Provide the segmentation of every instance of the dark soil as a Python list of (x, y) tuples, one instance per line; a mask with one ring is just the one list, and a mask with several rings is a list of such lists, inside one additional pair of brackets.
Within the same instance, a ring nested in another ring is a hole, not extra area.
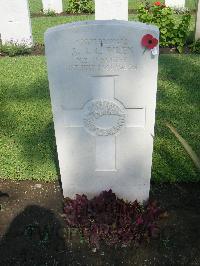
[(44, 55), (45, 53), (45, 46), (42, 44), (35, 44), (32, 50), (31, 56), (32, 55)]
[(0, 243), (0, 265), (4, 266), (9, 265), (25, 265), (30, 266), (34, 265), (38, 266), (43, 265), (118, 265), (159, 265), (187, 265), (200, 265), (200, 183), (191, 184), (152, 184), (150, 198), (157, 200), (160, 206), (166, 210), (165, 217), (159, 223), (160, 229), (160, 233), (159, 237), (137, 247), (108, 247), (101, 244), (101, 249), (95, 252), (83, 241), (82, 237), (66, 228), (62, 215), (63, 199), (59, 183), (45, 183), (29, 181), (23, 181), (17, 182), (0, 180), (0, 234), (1, 238)]

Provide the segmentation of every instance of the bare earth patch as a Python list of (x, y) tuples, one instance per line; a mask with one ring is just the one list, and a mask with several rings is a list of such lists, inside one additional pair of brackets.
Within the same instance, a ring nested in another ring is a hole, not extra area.
[(0, 180), (0, 191), (9, 195), (0, 194), (0, 235), (1, 239), (0, 244), (0, 265), (98, 265), (188, 265), (200, 265), (200, 183), (178, 184), (152, 184), (150, 198), (157, 200), (159, 205), (166, 210), (165, 217), (159, 222), (160, 228), (160, 235), (148, 244), (143, 244), (138, 247), (109, 247), (102, 245), (100, 250), (95, 252), (83, 240), (81, 236), (66, 229), (62, 215), (63, 211), (63, 199), (60, 187), (58, 182), (47, 183), (28, 181), (6, 181)]

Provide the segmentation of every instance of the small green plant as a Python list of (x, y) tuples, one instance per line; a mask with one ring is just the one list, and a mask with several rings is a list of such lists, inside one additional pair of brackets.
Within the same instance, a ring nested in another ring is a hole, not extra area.
[(189, 9), (184, 7), (174, 7), (173, 10), (176, 14), (180, 15), (181, 14), (186, 14), (184, 13), (189, 12)]
[(94, 13), (94, 1), (92, 0), (69, 0), (68, 3), (67, 12), (70, 13), (76, 14), (76, 13), (80, 14), (81, 13), (87, 13), (89, 14)]
[(145, 5), (143, 4), (139, 6), (138, 11), (138, 17), (140, 22), (157, 25), (160, 31), (160, 46), (163, 47), (176, 47), (179, 52), (183, 52), (183, 48), (186, 42), (187, 34), (188, 34), (191, 16), (190, 12), (186, 8), (184, 11), (181, 16), (181, 20), (179, 24), (177, 24), (177, 20), (176, 22), (174, 15), (174, 10), (169, 7), (167, 7), (159, 2), (156, 2), (152, 5)]
[(30, 47), (26, 44), (25, 43), (21, 44), (20, 44), (16, 42), (8, 42), (4, 44), (0, 44), (0, 54), (3, 55), (7, 55), (11, 57), (19, 55), (23, 55), (30, 54), (32, 52), (32, 48)]
[(192, 53), (199, 54), (200, 54), (200, 39), (195, 42), (190, 46)]
[(53, 17), (56, 16), (56, 15), (55, 11), (49, 9), (42, 12), (47, 16)]

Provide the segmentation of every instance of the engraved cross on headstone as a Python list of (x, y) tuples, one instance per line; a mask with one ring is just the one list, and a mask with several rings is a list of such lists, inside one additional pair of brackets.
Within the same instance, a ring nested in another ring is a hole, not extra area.
[(108, 76), (94, 76), (90, 78), (96, 78), (91, 94), (91, 99), (85, 103), (84, 107), (80, 109), (71, 109), (65, 111), (65, 127), (83, 127), (87, 132), (95, 137), (96, 145), (96, 171), (117, 171), (116, 158), (116, 140), (117, 136), (123, 128), (138, 127), (144, 127), (145, 123), (145, 107), (137, 107), (127, 108), (115, 98), (115, 80), (117, 79), (117, 75), (110, 75)]

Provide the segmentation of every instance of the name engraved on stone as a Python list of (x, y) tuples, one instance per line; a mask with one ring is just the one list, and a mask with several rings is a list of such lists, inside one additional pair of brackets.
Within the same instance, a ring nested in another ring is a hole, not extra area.
[(92, 72), (101, 70), (116, 71), (120, 70), (124, 71), (137, 69), (137, 66), (132, 63), (132, 59), (130, 62), (130, 58), (134, 58), (134, 47), (129, 44), (127, 39), (104, 39), (106, 38), (98, 39), (76, 39), (74, 47), (72, 47), (71, 55), (73, 64), (68, 65), (67, 68), (68, 71), (90, 71)]
[(105, 136), (114, 135), (125, 125), (125, 121), (126, 115), (125, 108), (115, 101), (99, 100), (93, 100), (86, 104), (85, 109), (85, 113), (83, 121), (84, 126), (92, 135), (101, 136)]

